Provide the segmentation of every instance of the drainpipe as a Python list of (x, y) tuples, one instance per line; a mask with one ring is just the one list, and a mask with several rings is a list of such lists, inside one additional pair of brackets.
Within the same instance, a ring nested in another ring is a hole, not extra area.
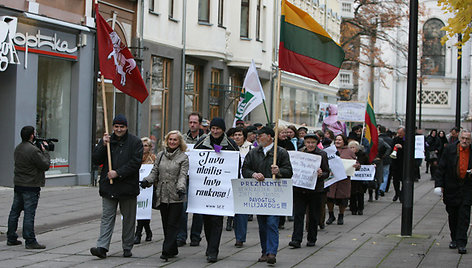
[(183, 0), (183, 4), (182, 25), (182, 47), (181, 80), (181, 86), (180, 107), (180, 115), (179, 128), (182, 132), (183, 134), (184, 128), (185, 105), (185, 79), (186, 63), (186, 59), (185, 55), (186, 51), (186, 16), (187, 0)]

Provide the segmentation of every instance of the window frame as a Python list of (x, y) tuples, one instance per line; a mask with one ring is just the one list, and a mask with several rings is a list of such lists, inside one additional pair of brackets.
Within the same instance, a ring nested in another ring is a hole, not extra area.
[[(241, 0), (241, 4), (240, 21), (240, 38), (244, 38), (248, 39), (249, 37), (249, 26), (250, 18), (249, 20), (250, 10), (250, 0)], [(247, 17), (245, 26), (246, 34), (247, 35), (243, 35), (243, 8), (247, 10)]]
[[(201, 23), (210, 23), (210, 0), (198, 0), (198, 22)], [(207, 9), (206, 18), (202, 18), (201, 16), (202, 14), (201, 10), (200, 3), (205, 3), (206, 1)]]

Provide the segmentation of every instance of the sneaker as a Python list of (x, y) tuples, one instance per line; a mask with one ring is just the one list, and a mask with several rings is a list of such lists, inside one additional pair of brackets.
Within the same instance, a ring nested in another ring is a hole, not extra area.
[(94, 247), (90, 249), (90, 251), (92, 255), (100, 258), (103, 259), (107, 257), (106, 254), (107, 250), (105, 248), (99, 247)]
[(191, 241), (190, 246), (194, 247), (199, 246), (200, 242), (201, 241), (199, 241), (193, 240), (195, 241)]
[(14, 246), (23, 244), (22, 243), (22, 242), (18, 240), (13, 240), (15, 241), (7, 241), (7, 245), (10, 246)]
[(131, 257), (132, 255), (132, 253), (130, 249), (124, 249), (123, 252), (123, 257)]
[(44, 245), (40, 244), (36, 242), (37, 243), (27, 244), (26, 243), (25, 248), (28, 249), (44, 249), (47, 247)]
[(275, 264), (276, 262), (276, 256), (273, 254), (268, 254), (267, 259), (267, 263), (270, 264)]
[(299, 248), (301, 247), (301, 243), (298, 241), (290, 241), (288, 245), (293, 248)]

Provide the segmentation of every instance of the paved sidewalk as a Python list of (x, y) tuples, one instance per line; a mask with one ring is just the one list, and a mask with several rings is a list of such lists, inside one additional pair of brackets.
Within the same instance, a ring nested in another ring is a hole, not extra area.
[[(99, 231), (101, 203), (97, 187), (49, 187), (42, 190), (36, 218), (36, 229), (38, 241), (48, 247), (44, 250), (27, 250), (22, 246), (6, 247), (5, 236), (8, 215), (12, 200), (13, 190), (9, 188), (0, 188), (0, 267), (154, 267), (158, 266), (175, 267), (267, 267), (266, 263), (256, 263), (261, 251), (259, 243), (257, 221), (249, 222), (247, 241), (242, 248), (235, 248), (234, 232), (223, 231), (218, 262), (214, 264), (207, 263), (205, 257), (206, 243), (204, 237), (199, 247), (184, 246), (180, 248), (178, 257), (165, 262), (159, 259), (162, 246), (163, 234), (159, 211), (153, 211), (153, 219), (151, 225), (154, 234), (152, 242), (145, 242), (133, 248), (133, 258), (123, 258), (121, 246), (121, 221), (117, 220), (108, 258), (102, 260), (90, 255), (89, 248), (95, 246)], [(447, 247), (450, 240), (446, 213), (442, 201), (432, 193), (434, 185), (428, 174), (422, 174), (423, 179), (415, 183), (413, 237), (409, 238), (399, 237), (401, 222), (401, 203), (392, 201), (393, 189), (378, 201), (367, 202), (363, 216), (353, 216), (347, 210), (344, 226), (332, 225), (319, 231), (317, 245), (313, 248), (305, 247), (305, 240), (301, 249), (292, 249), (288, 246), (293, 228), (293, 223), (287, 221), (285, 229), (280, 231), (280, 243), (276, 267), (468, 267), (472, 267), (472, 247), (469, 254), (459, 255), (456, 250), (451, 250)]]

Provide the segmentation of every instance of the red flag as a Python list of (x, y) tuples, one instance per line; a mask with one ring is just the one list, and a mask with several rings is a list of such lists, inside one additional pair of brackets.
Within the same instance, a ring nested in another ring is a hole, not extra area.
[(122, 43), (120, 38), (118, 35), (109, 25), (98, 12), (98, 5), (95, 5), (97, 30), (97, 34), (100, 68), (101, 73), (105, 78), (113, 80), (113, 85), (122, 92), (136, 99), (141, 103), (146, 99), (149, 94), (131, 53), (127, 47)]

